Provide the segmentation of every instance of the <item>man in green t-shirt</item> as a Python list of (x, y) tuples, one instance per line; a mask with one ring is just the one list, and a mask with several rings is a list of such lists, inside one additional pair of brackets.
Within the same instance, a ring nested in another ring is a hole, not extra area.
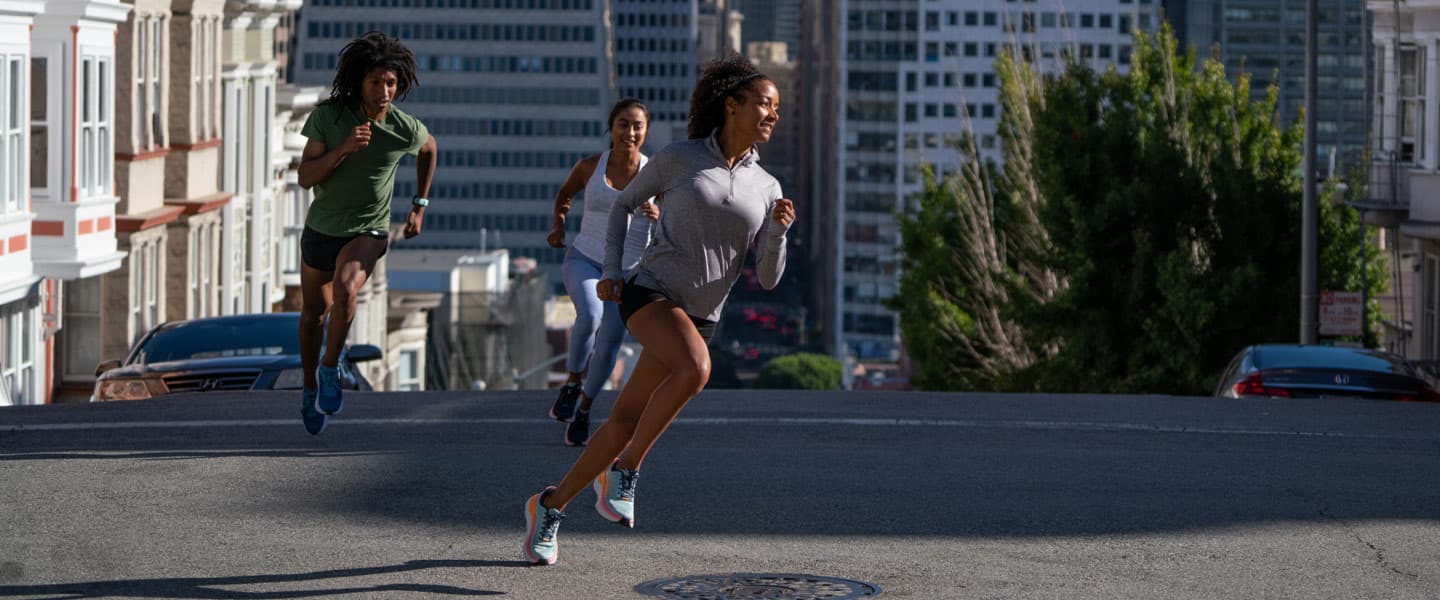
[[(301, 279), (303, 295), (299, 334), (304, 380), (301, 416), (308, 432), (318, 435), (326, 426), (327, 416), (340, 412), (342, 402), (338, 364), (356, 308), (356, 296), (387, 249), (394, 175), (402, 155), (417, 155), (417, 196), (412, 199), (404, 230), (405, 239), (419, 235), (436, 162), (436, 144), (423, 123), (390, 104), (417, 84), (414, 54), (398, 41), (379, 32), (370, 32), (343, 47), (330, 96), (312, 111), (301, 131), (307, 139), (299, 168), (299, 186), (315, 191), (301, 239)], [(322, 341), (326, 342), (323, 357), (319, 354)]]

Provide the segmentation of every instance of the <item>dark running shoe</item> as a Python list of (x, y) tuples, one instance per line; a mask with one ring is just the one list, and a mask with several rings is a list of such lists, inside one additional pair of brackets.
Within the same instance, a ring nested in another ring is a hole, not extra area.
[(568, 421), (573, 417), (576, 410), (581, 392), (581, 386), (577, 383), (571, 383), (562, 387), (556, 400), (549, 413), (552, 418), (563, 422)]
[(307, 431), (313, 435), (317, 435), (325, 430), (327, 423), (327, 416), (316, 408), (316, 403), (318, 394), (318, 390), (306, 389), (302, 389), (302, 420)]
[(316, 405), (319, 411), (328, 415), (338, 414), (342, 408), (342, 391), (338, 366), (332, 368), (321, 364), (317, 370), (317, 377), (319, 386)]
[(566, 429), (565, 442), (569, 446), (584, 446), (590, 437), (589, 416), (588, 411), (577, 411)]

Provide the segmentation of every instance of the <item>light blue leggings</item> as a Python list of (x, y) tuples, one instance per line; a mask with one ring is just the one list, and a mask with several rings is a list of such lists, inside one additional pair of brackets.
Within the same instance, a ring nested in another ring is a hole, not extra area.
[(567, 251), (562, 264), (562, 273), (566, 289), (575, 307), (576, 318), (570, 334), (567, 368), (570, 373), (586, 372), (582, 389), (587, 398), (595, 398), (611, 374), (626, 332), (617, 303), (601, 301), (597, 295), (597, 285), (602, 275), (602, 266), (572, 247)]

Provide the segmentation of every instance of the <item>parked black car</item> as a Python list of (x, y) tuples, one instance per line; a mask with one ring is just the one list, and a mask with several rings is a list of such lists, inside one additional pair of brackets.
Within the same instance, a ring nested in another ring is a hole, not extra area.
[[(99, 364), (93, 400), (100, 401), (146, 399), (170, 393), (239, 390), (300, 389), (303, 385), (298, 338), (298, 313), (268, 313), (217, 317), (171, 322), (157, 326), (136, 342), (123, 361), (113, 360)], [(340, 362), (342, 388), (367, 391), (373, 389), (355, 364), (381, 358), (382, 351), (374, 345), (362, 344), (347, 347)]]
[(1231, 362), (1222, 376), (1215, 392), (1216, 396), (1235, 398), (1250, 396), (1289, 398), (1345, 397), (1391, 400), (1440, 402), (1440, 394), (1424, 380), (1416, 369), (1399, 357), (1378, 351), (1355, 348), (1277, 344), (1250, 346), (1241, 351)]

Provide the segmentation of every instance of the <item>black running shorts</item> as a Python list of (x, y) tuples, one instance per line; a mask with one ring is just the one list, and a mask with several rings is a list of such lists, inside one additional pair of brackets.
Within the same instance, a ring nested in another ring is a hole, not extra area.
[[(626, 281), (622, 287), (620, 303), (620, 313), (623, 321), (627, 323), (630, 317), (640, 309), (647, 305), (661, 300), (674, 301), (660, 291), (635, 284), (633, 276)], [(708, 344), (715, 333), (716, 323), (710, 320), (695, 317), (687, 314), (702, 338)]]
[[(326, 235), (314, 230), (307, 226), (303, 230), (301, 238), (301, 257), (305, 265), (320, 271), (331, 272), (335, 271), (338, 255), (343, 247), (351, 241), (362, 236), (366, 236), (381, 240), (387, 240), (389, 236), (385, 232), (372, 231), (349, 236), (341, 237)], [(383, 256), (388, 250), (388, 246), (379, 256)]]

